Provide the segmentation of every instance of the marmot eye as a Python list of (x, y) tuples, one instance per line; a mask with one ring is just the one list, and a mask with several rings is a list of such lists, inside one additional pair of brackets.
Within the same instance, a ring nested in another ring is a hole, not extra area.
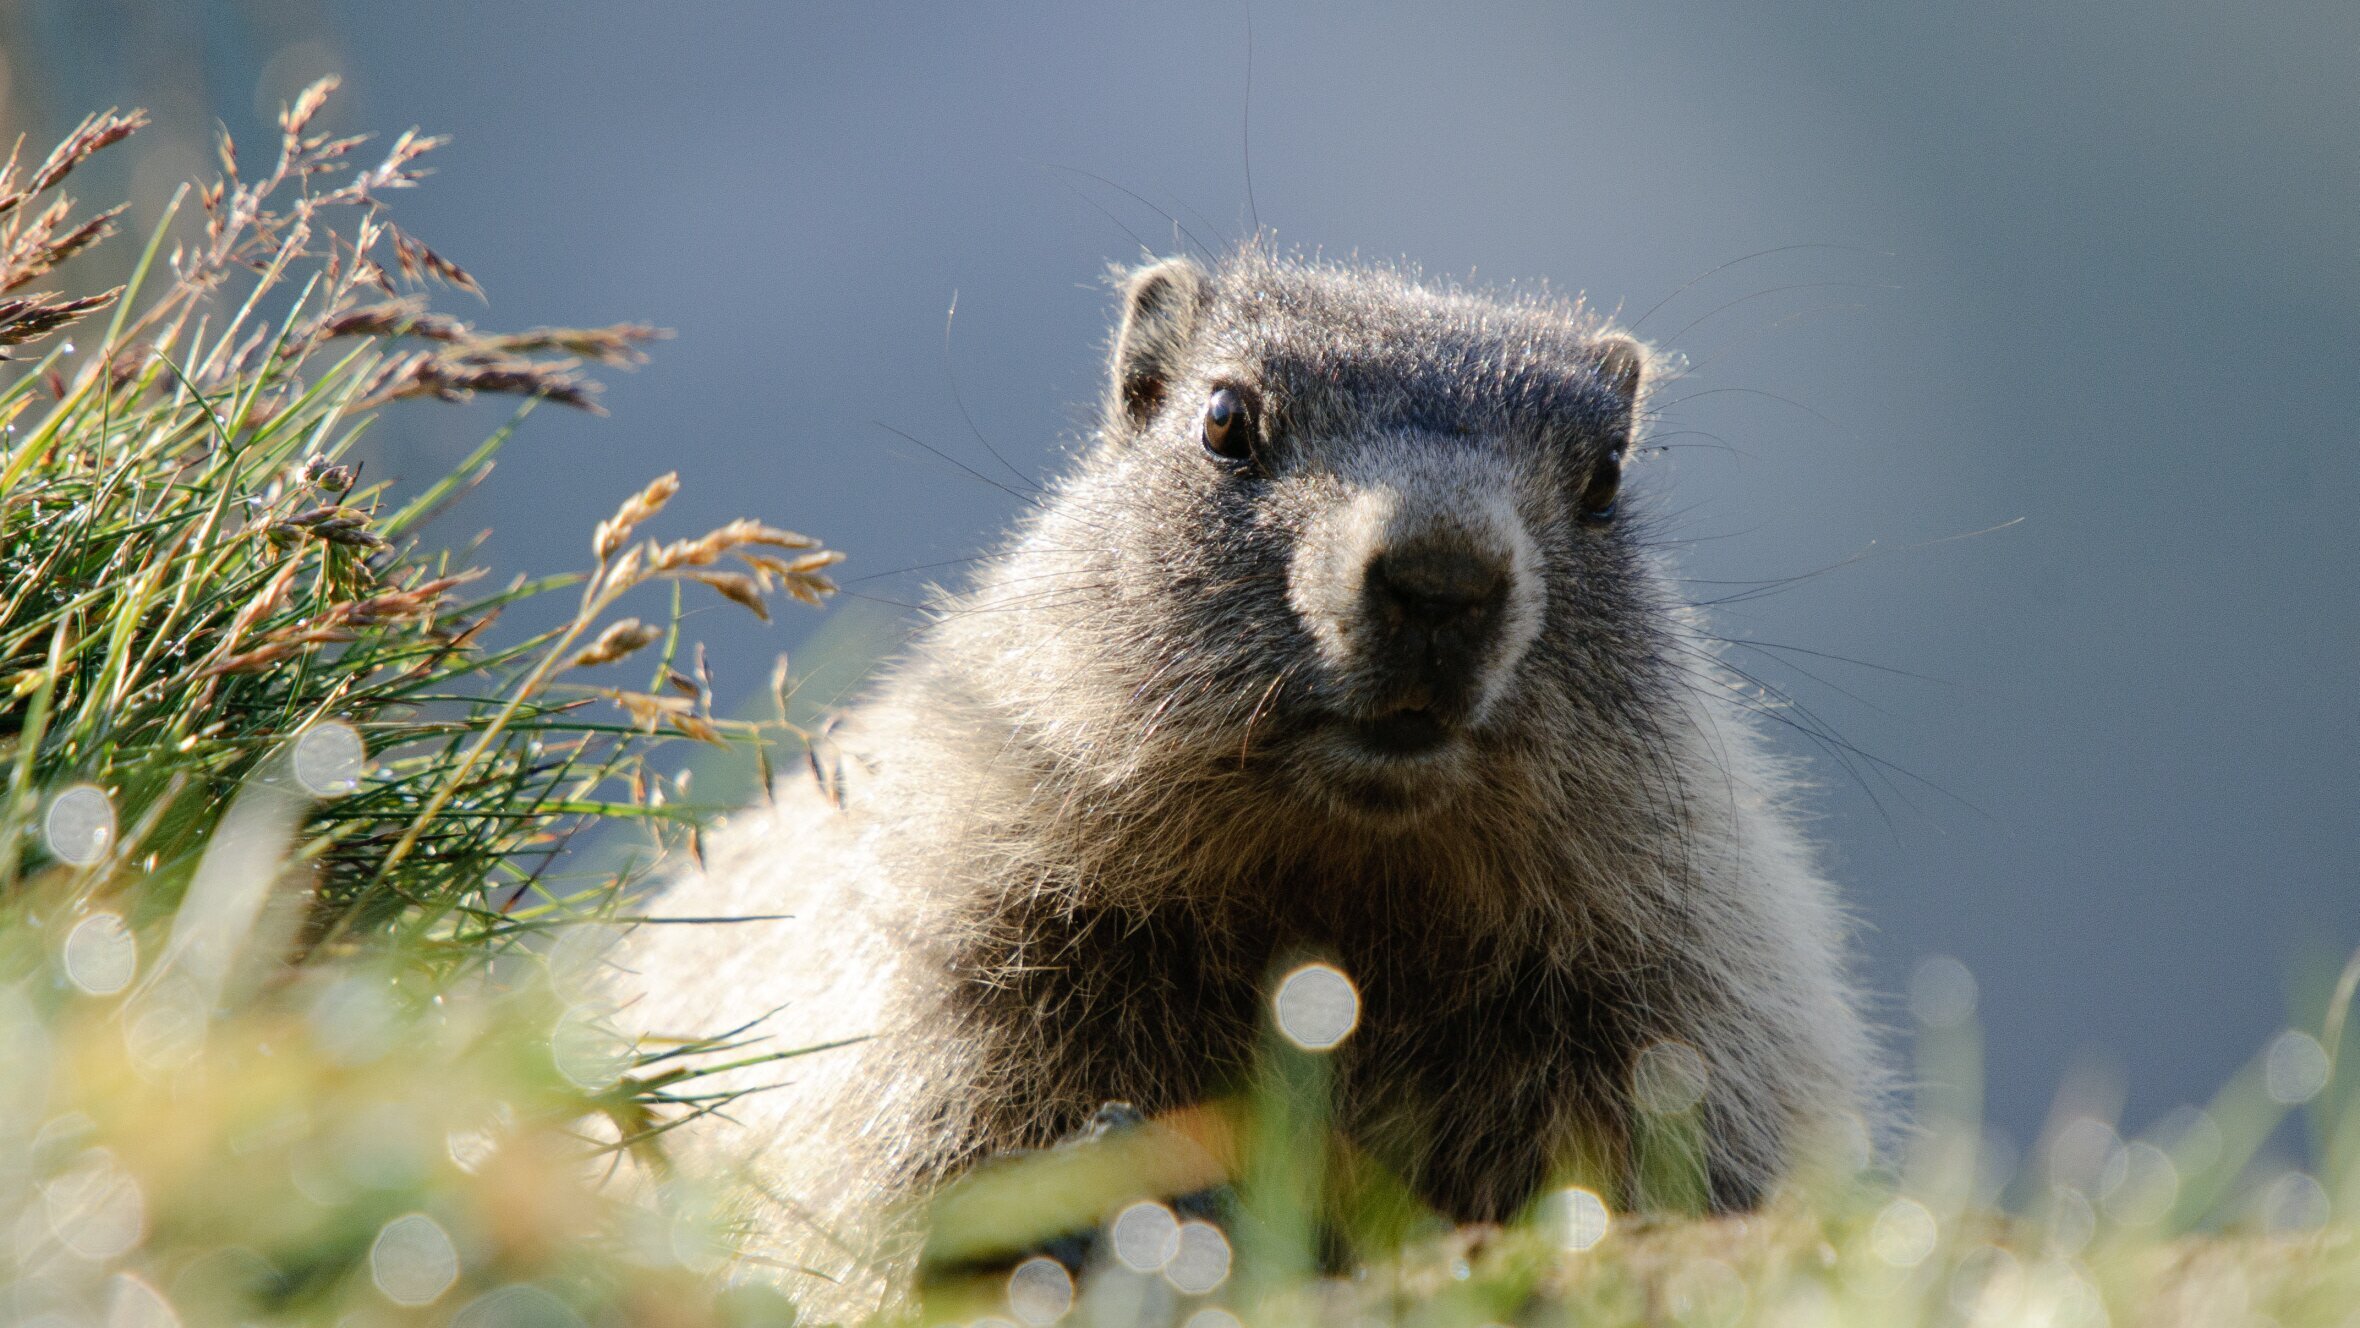
[(1229, 461), (1243, 461), (1251, 456), (1253, 432), (1248, 405), (1242, 394), (1235, 389), (1224, 387), (1214, 391), (1208, 399), (1204, 416), (1202, 437), (1205, 448), (1216, 456)]
[(1584, 486), (1579, 502), (1582, 519), (1595, 523), (1603, 523), (1612, 519), (1617, 507), (1624, 449), (1618, 445), (1603, 457), (1593, 469)]

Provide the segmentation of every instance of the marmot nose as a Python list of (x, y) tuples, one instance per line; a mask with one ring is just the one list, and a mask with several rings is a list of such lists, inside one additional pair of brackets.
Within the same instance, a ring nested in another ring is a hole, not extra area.
[(1366, 567), (1365, 586), (1369, 611), (1387, 630), (1397, 662), (1428, 674), (1428, 681), (1445, 688), (1466, 679), (1497, 632), (1507, 600), (1509, 576), (1505, 561), (1459, 545), (1416, 544), (1379, 553)]

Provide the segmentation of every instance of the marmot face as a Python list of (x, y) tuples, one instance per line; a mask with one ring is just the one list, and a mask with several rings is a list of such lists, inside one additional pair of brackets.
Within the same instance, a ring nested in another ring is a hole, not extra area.
[(1633, 748), (1633, 716), (1657, 713), (1641, 702), (1666, 676), (1658, 661), (1667, 614), (1618, 505), (1620, 471), (1633, 439), (1647, 354), (1564, 304), (1504, 302), (1421, 287), (1395, 273), (1291, 263), (1248, 251), (1211, 272), (1179, 259), (1128, 273), (1102, 441), (1026, 541), (1036, 553), (1080, 554), (1063, 579), (1089, 582), (1056, 652), (1068, 662), (1054, 681), (1071, 705), (1075, 683), (1088, 674), (1110, 722), (1091, 738), (1095, 758), (1126, 741), (1159, 748), (1134, 768), (1173, 772), (1170, 757), (1188, 752), (1208, 776), (1361, 824), (1408, 827), (1467, 799), (1563, 801), (1586, 743)]

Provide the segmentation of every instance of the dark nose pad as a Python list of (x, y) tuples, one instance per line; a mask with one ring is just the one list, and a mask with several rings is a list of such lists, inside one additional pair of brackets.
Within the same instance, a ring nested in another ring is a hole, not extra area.
[(1405, 682), (1430, 690), (1438, 700), (1455, 696), (1466, 690), (1498, 633), (1506, 605), (1509, 577), (1504, 561), (1459, 546), (1423, 544), (1388, 550), (1373, 558), (1366, 569), (1365, 592), (1369, 616), (1381, 628), (1379, 652)]

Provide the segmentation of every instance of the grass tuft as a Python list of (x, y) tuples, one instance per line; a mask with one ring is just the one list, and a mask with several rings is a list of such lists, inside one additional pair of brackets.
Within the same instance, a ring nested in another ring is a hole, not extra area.
[[(384, 199), (417, 182), (438, 139), (407, 132), (373, 156), (366, 139), (313, 132), (331, 82), (286, 107), (269, 170), (248, 179), (225, 133), (221, 177), (174, 196), (121, 289), (0, 299), (0, 346), (19, 360), (0, 388), (0, 1091), (0, 1317), (12, 1322), (306, 1322), (548, 1301), (577, 1316), (712, 1323), (731, 1304), (761, 1307), (673, 1253), (727, 1248), (727, 1213), (688, 1194), (625, 1198), (600, 1186), (617, 1150), (643, 1144), (697, 1100), (689, 1053), (734, 1049), (729, 1037), (643, 1060), (604, 1029), (584, 938), (624, 920), (636, 885), (693, 840), (699, 813), (651, 759), (671, 742), (760, 745), (784, 730), (717, 716), (702, 671), (685, 663), (678, 610), (705, 589), (766, 617), (772, 592), (816, 604), (832, 591), (816, 541), (749, 520), (687, 538), (647, 538), (678, 482), (668, 475), (629, 498), (587, 543), (588, 568), (499, 586), (423, 539), (430, 518), (482, 478), (517, 427), (542, 402), (596, 410), (590, 366), (631, 367), (663, 332), (637, 324), (487, 333), (427, 306), (430, 286), (478, 291), (467, 271), (390, 221)], [(46, 278), (114, 232), (121, 207), (84, 216), (59, 190), (78, 164), (145, 126), (142, 113), (94, 115), (35, 167), (0, 166), (0, 292)], [(517, 398), (516, 414), (449, 475), (413, 494), (364, 479), (353, 452), (380, 407), (408, 398), (463, 399), (481, 392)], [(602, 825), (638, 829), (645, 848), (602, 870), (579, 868), (568, 846)], [(510, 641), (492, 630), (505, 609), (548, 594), (573, 597), (562, 625)], [(649, 586), (669, 586), (672, 614), (651, 624), (616, 608)]]

